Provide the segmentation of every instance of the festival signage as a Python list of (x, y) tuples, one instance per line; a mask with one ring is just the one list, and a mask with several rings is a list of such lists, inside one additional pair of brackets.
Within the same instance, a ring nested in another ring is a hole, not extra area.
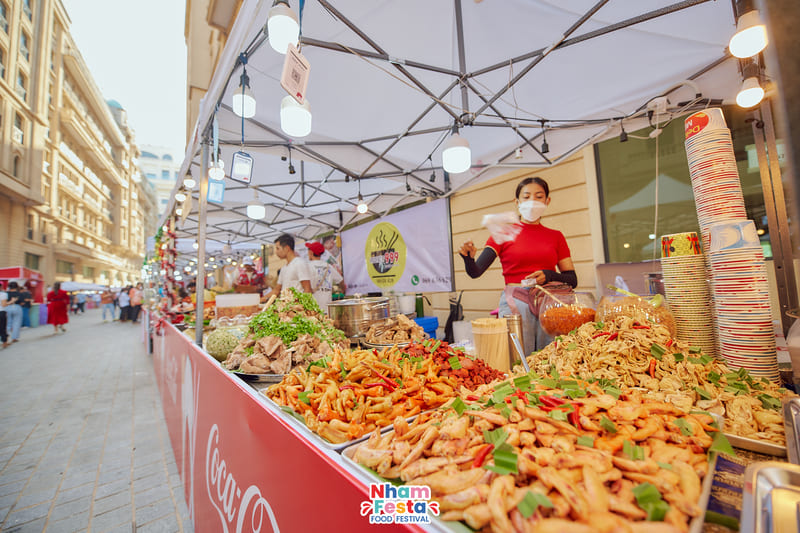
[(447, 199), (441, 199), (398, 212), (342, 233), (342, 250), (344, 277), (349, 293), (364, 293), (382, 291), (405, 292), (445, 292), (453, 290), (451, 235), (449, 223), (449, 205)]

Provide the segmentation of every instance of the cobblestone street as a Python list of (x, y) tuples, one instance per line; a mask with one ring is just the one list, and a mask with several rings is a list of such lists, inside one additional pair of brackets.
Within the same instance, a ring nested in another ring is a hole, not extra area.
[(19, 342), (0, 352), (0, 530), (7, 532), (135, 531), (150, 532), (192, 531), (181, 482), (172, 453), (151, 362), (143, 346), (141, 325), (102, 322), (99, 308), (78, 316), (71, 315), (66, 333), (54, 334), (51, 325), (23, 330)]

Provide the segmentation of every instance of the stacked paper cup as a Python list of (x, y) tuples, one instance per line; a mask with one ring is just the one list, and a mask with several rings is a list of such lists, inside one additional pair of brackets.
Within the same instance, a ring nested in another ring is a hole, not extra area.
[(715, 108), (693, 114), (685, 121), (686, 149), (704, 251), (706, 251), (711, 282), (711, 296), (714, 303), (718, 351), (731, 367), (748, 369), (755, 375), (775, 381), (779, 379), (775, 341), (763, 253), (753, 223), (747, 219), (730, 132), (727, 127), (721, 109)]
[(694, 231), (661, 236), (662, 252), (661, 263), (665, 295), (676, 321), (678, 339), (700, 349), (711, 356), (716, 355), (713, 321), (713, 308), (706, 276), (706, 268), (705, 259), (701, 251), (698, 235)]
[(779, 382), (779, 373), (777, 362), (775, 335), (773, 326), (766, 267), (754, 222), (749, 220), (718, 223), (710, 227), (711, 242), (709, 255), (711, 267), (711, 279), (716, 306), (719, 347), (721, 354), (732, 368), (746, 368), (755, 376)]

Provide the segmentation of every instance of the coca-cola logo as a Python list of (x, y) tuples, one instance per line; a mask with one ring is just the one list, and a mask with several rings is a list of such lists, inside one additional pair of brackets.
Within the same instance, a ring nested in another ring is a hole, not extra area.
[[(234, 531), (238, 533), (245, 531), (252, 531), (256, 533), (272, 531), (278, 533), (280, 532), (270, 505), (262, 495), (260, 489), (255, 485), (250, 485), (243, 493), (233, 474), (229, 469), (227, 463), (222, 457), (219, 446), (219, 428), (215, 423), (210, 430), (207, 446), (205, 469), (207, 492), (212, 505), (218, 513), (223, 530), (227, 533)], [(249, 526), (245, 523), (249, 518)], [(265, 522), (269, 518), (269, 525)]]

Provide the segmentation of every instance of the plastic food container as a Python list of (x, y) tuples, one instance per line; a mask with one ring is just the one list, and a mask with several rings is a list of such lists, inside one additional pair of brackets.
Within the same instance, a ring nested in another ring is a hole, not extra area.
[(654, 299), (653, 295), (636, 297), (617, 294), (619, 295), (603, 296), (597, 306), (596, 320), (602, 322), (611, 321), (620, 316), (625, 316), (637, 319), (641, 322), (651, 321), (665, 326), (673, 338), (677, 335), (675, 319), (664, 298), (657, 295)]
[(595, 304), (594, 297), (589, 292), (575, 292), (566, 294), (559, 294), (556, 299), (547, 294), (539, 308), (539, 319), (542, 329), (549, 335), (553, 336), (564, 335), (584, 324), (595, 320)]

